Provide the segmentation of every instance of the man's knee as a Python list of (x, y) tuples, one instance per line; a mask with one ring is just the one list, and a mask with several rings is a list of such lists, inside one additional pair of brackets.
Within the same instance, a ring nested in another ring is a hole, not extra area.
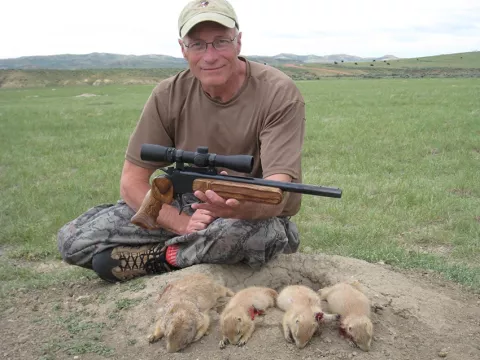
[(91, 208), (81, 215), (62, 226), (57, 233), (57, 247), (62, 258), (68, 264), (91, 268), (91, 261), (99, 243), (105, 242), (109, 235), (109, 228), (115, 222), (113, 216), (114, 204), (103, 204)]
[(298, 232), (295, 225), (286, 218), (270, 218), (261, 220), (219, 219), (210, 225), (204, 233), (197, 239), (195, 244), (185, 244), (181, 246), (183, 255), (182, 263), (199, 262), (222, 263), (229, 263), (244, 262), (253, 267), (262, 266), (280, 253), (291, 253), (296, 251), (298, 247)]
[(75, 265), (87, 268), (91, 268), (91, 259), (93, 255), (91, 254), (94, 250), (94, 246), (86, 246), (78, 236), (78, 231), (72, 223), (67, 223), (57, 232), (57, 247), (64, 262), (71, 265)]
[(154, 243), (163, 242), (170, 237), (172, 237), (172, 233), (162, 229), (150, 230), (144, 229), (132, 224), (130, 220), (134, 212), (124, 201), (120, 201), (115, 204), (98, 205), (63, 226), (59, 231), (57, 235), (57, 247), (64, 261), (70, 264), (91, 268), (91, 263), (94, 255), (110, 248), (121, 245), (124, 246), (136, 246)]
[(255, 267), (261, 266), (273, 259), (279, 254), (284, 253), (291, 253), (296, 251), (298, 247), (298, 233), (295, 224), (291, 223), (288, 219), (280, 218), (272, 218), (251, 224), (252, 230), (244, 243), (244, 261)]

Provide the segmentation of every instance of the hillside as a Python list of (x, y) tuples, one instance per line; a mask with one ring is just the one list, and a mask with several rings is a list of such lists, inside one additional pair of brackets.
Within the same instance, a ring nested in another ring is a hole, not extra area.
[[(279, 54), (275, 64), (268, 62), (268, 58), (247, 57), (251, 60), (264, 62), (279, 69), (295, 80), (314, 80), (331, 77), (378, 78), (468, 77), (473, 78), (480, 78), (480, 52), (473, 52), (469, 53), (452, 54), (410, 59), (401, 59), (395, 58), (387, 60), (377, 59), (350, 61), (311, 62), (313, 57), (302, 57), (290, 54)], [(78, 85), (91, 85), (95, 86), (113, 84), (129, 85), (134, 84), (154, 84), (185, 69), (185, 65), (173, 66), (173, 59), (170, 66), (159, 68), (114, 68), (96, 69), (92, 68), (66, 69), (18, 69), (0, 70), (0, 88), (54, 87)]]
[(104, 53), (78, 54), (66, 54), (43, 56), (32, 56), (7, 59), (0, 59), (0, 69), (62, 69), (66, 70), (89, 69), (131, 68), (176, 68), (185, 67), (186, 63), (184, 59), (163, 55), (143, 55), (141, 56)]
[[(6, 70), (9, 69), (64, 69), (72, 70), (83, 69), (105, 69), (118, 68), (122, 69), (129, 68), (139, 69), (154, 68), (185, 68), (186, 62), (183, 58), (164, 55), (140, 55), (142, 56), (103, 53), (92, 53), (79, 55), (71, 54), (67, 54), (44, 56), (32, 56), (7, 59), (0, 59), (0, 69)], [(251, 60), (276, 66), (289, 63), (301, 64), (316, 63), (326, 63), (336, 61), (369, 61), (375, 59), (379, 60), (384, 58), (397, 59), (390, 54), (380, 58), (363, 58), (356, 56), (341, 54), (336, 54), (324, 56), (310, 55), (280, 54), (273, 56), (263, 56), (257, 55), (247, 56)]]
[(473, 51), (475, 52), (456, 53), (414, 58), (402, 58), (376, 59), (370, 59), (369, 61), (361, 60), (356, 61), (352, 64), (351, 62), (345, 63), (338, 62), (336, 65), (343, 66), (348, 68), (362, 66), (385, 66), (388, 62), (388, 67), (403, 68), (463, 68), (480, 69), (480, 51)]

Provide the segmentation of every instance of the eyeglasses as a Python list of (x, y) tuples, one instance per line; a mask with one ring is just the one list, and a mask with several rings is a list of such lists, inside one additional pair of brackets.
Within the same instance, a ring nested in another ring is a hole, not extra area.
[(201, 52), (206, 50), (208, 46), (208, 44), (211, 44), (215, 49), (220, 51), (230, 49), (234, 40), (235, 42), (236, 37), (232, 38), (234, 39), (217, 39), (212, 42), (198, 41), (193, 42), (190, 44), (184, 44), (188, 49), (193, 51), (196, 52)]

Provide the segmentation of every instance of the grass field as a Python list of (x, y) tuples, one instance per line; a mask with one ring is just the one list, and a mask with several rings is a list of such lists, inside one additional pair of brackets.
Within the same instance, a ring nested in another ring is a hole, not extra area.
[[(480, 189), (478, 185), (480, 177), (480, 83), (475, 79), (324, 79), (326, 80), (297, 82), (307, 102), (307, 128), (303, 161), (305, 183), (340, 187), (343, 191), (342, 200), (305, 196), (301, 212), (294, 218), (302, 233), (302, 252), (317, 251), (347, 256), (409, 268), (414, 267), (438, 271), (448, 278), (480, 291)], [(32, 264), (60, 259), (56, 247), (56, 232), (62, 225), (96, 204), (116, 202), (119, 195), (118, 184), (125, 148), (152, 85), (134, 86), (98, 86), (0, 90), (0, 175), (2, 206), (0, 217), (0, 274), (3, 290), (13, 287), (38, 286), (56, 281), (63, 276), (87, 275), (91, 273), (75, 268), (69, 272), (47, 275), (36, 272)], [(85, 93), (98, 95), (93, 97), (78, 96)]]

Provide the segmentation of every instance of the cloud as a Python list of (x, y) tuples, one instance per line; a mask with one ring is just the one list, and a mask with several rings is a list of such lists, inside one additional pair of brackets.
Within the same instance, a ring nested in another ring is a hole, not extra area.
[[(280, 53), (312, 54), (323, 55), (334, 53), (344, 53), (362, 56), (377, 56), (392, 54), (403, 57), (413, 57), (443, 53), (480, 50), (480, 5), (477, 0), (394, 0), (379, 2), (366, 2), (346, 0), (340, 2), (311, 0), (280, 1), (276, 0), (230, 0), (236, 10), (243, 35), (242, 53), (246, 55), (274, 55)], [(31, 1), (10, 1), (2, 5), (2, 12), (10, 15), (3, 17), (0, 26), (1, 41), (0, 58), (67, 53), (112, 52), (126, 54), (160, 54), (181, 56), (177, 40), (177, 18), (186, 1), (142, 0), (126, 3), (109, 0), (86, 0), (74, 3), (55, 0)]]

